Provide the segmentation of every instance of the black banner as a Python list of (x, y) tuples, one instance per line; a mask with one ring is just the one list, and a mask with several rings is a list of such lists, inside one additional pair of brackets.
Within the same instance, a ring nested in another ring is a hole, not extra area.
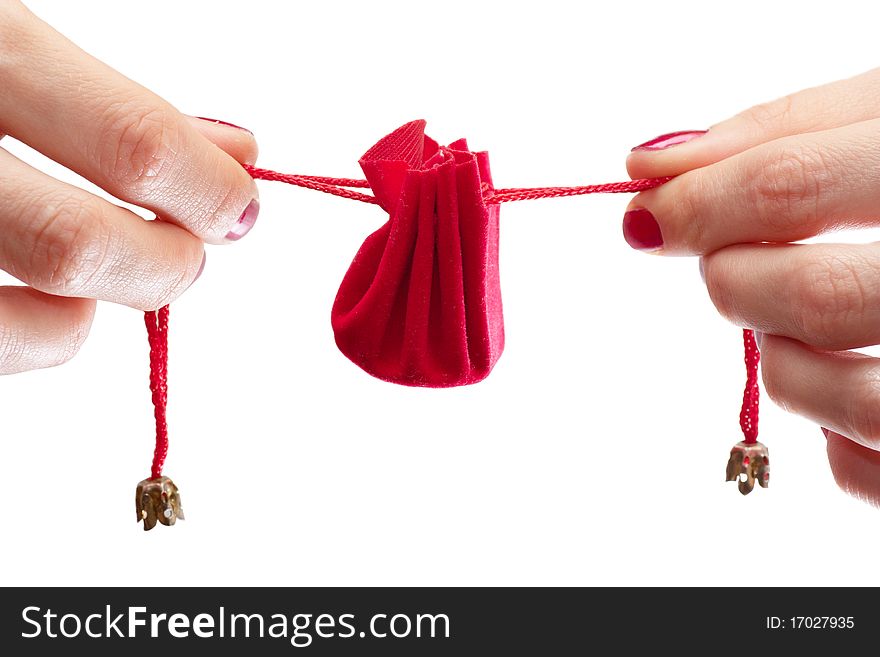
[(626, 654), (646, 648), (683, 654), (791, 648), (850, 650), (880, 643), (880, 622), (874, 589), (648, 588), (340, 588), (336, 589), (246, 588), (7, 588), (0, 591), (0, 646), (5, 654), (64, 654), (71, 649), (91, 655), (192, 655), (194, 649), (219, 654), (290, 655), (380, 655), (575, 654), (602, 646), (613, 646), (612, 654)]

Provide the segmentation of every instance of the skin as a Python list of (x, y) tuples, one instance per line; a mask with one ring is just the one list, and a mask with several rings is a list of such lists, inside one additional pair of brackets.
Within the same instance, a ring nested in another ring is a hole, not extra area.
[(239, 163), (254, 163), (257, 153), (256, 141), (248, 131), (186, 116), (157, 96), (82, 51), (14, 0), (0, 0), (0, 134), (15, 138), (83, 176), (117, 198), (156, 213), (159, 221), (145, 221), (130, 211), (72, 185), (59, 182), (0, 149), (0, 267), (27, 285), (0, 287), (0, 375), (55, 365), (72, 358), (88, 334), (97, 299), (111, 302), (151, 311), (174, 300), (194, 282), (204, 265), (204, 244), (225, 244), (246, 210), (258, 196), (255, 184)]
[(880, 225), (880, 68), (857, 77), (800, 92), (747, 110), (710, 128), (706, 134), (661, 150), (634, 149), (626, 162), (631, 177), (678, 176), (664, 186), (633, 197), (628, 210), (646, 208), (658, 222), (663, 244), (653, 254), (700, 256), (703, 275), (712, 301), (722, 315), (739, 325), (761, 332), (762, 373), (768, 396), (787, 410), (804, 416), (827, 428), (827, 453), (835, 479), (845, 491), (880, 506), (880, 361), (848, 350), (880, 343), (880, 244), (792, 244), (833, 229)]

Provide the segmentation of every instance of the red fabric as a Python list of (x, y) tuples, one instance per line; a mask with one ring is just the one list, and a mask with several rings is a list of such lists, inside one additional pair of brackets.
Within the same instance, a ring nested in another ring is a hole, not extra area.
[(389, 221), (365, 240), (344, 277), (333, 306), (331, 320), (338, 348), (357, 365), (379, 379), (412, 386), (447, 387), (476, 383), (488, 375), (504, 349), (504, 332), (498, 264), (498, 204), (487, 205), (484, 196), (493, 191), (487, 153), (472, 153), (463, 139), (443, 148), (424, 134), (425, 121), (411, 121), (378, 142), (359, 161), (378, 203), (389, 215)]
[[(476, 383), (487, 376), (503, 350), (504, 332), (498, 273), (498, 205), (504, 202), (589, 194), (639, 192), (664, 184), (669, 177), (570, 187), (493, 189), (486, 153), (471, 153), (463, 139), (444, 148), (424, 135), (425, 121), (411, 121), (377, 143), (360, 160), (367, 180), (281, 173), (248, 165), (242, 165), (256, 179), (277, 181), (379, 206), (389, 213), (388, 223), (367, 238), (348, 270), (333, 307), (332, 323), (339, 348), (350, 359), (375, 377), (404, 385), (442, 387)], [(353, 190), (371, 188), (372, 195)]]

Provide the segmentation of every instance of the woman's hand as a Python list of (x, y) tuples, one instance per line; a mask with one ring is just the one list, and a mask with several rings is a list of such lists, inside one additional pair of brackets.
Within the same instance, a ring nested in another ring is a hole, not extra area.
[(633, 248), (663, 255), (701, 255), (701, 270), (714, 305), (729, 320), (760, 332), (763, 379), (768, 395), (785, 409), (806, 416), (826, 428), (829, 461), (836, 480), (847, 491), (880, 505), (880, 360), (846, 351), (880, 343), (880, 244), (790, 244), (834, 228), (880, 225), (880, 68), (855, 78), (804, 91), (751, 109), (709, 129), (663, 136), (634, 149), (626, 162), (631, 177), (679, 176), (660, 188), (635, 196), (623, 220), (624, 237)]
[(880, 244), (790, 244), (834, 228), (880, 225), (880, 68), (855, 78), (804, 91), (751, 109), (709, 129), (665, 135), (633, 149), (626, 164), (631, 177), (679, 176), (660, 188), (637, 195), (630, 204), (623, 221), (624, 236), (631, 247), (663, 255), (697, 255), (713, 304), (731, 321), (760, 332), (763, 379), (768, 395), (785, 409), (805, 416), (827, 428), (828, 456), (836, 481), (847, 491), (880, 505), (880, 360), (846, 350), (880, 343)]
[(162, 99), (86, 54), (28, 11), (17, 0), (0, 0), (0, 135), (9, 134), (88, 179), (116, 197), (156, 213), (163, 221), (144, 221), (135, 214), (76, 187), (55, 180), (0, 149), (0, 267), (30, 287), (0, 287), (0, 374), (54, 365), (69, 359), (78, 349), (90, 327), (96, 298), (123, 304), (142, 310), (155, 309), (174, 300), (194, 282), (204, 266), (204, 243), (223, 244), (241, 238), (255, 222), (258, 208), (256, 185), (238, 162), (251, 163), (256, 159), (257, 145), (248, 130), (183, 115)]

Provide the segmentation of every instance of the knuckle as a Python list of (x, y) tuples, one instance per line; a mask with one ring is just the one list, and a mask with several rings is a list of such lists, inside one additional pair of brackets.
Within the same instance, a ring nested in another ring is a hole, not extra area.
[(757, 132), (766, 133), (770, 127), (784, 131), (792, 125), (796, 114), (795, 107), (797, 100), (796, 95), (787, 95), (778, 99), (751, 107), (740, 114), (741, 117), (754, 126)]
[(863, 283), (863, 273), (858, 265), (850, 260), (829, 253), (813, 257), (802, 266), (797, 276), (791, 277), (789, 294), (793, 302), (794, 322), (811, 343), (817, 346), (833, 346), (842, 327), (864, 314), (868, 300), (868, 292)]
[(802, 144), (789, 144), (758, 159), (745, 174), (750, 205), (763, 225), (782, 234), (809, 234), (810, 228), (821, 220), (820, 199), (831, 183), (834, 169), (830, 164), (827, 154), (816, 148)]
[(65, 202), (55, 205), (49, 204), (42, 207), (37, 216), (37, 227), (31, 254), (29, 282), (36, 288), (51, 294), (76, 295), (93, 287), (106, 269), (105, 265), (113, 253), (113, 233), (108, 223), (103, 220), (103, 213), (98, 203), (86, 200), (74, 203)]
[(96, 159), (101, 169), (116, 186), (136, 195), (138, 200), (145, 200), (156, 194), (180, 150), (181, 134), (179, 123), (171, 108), (144, 106), (141, 101), (119, 101), (106, 110), (102, 123), (101, 138)]

